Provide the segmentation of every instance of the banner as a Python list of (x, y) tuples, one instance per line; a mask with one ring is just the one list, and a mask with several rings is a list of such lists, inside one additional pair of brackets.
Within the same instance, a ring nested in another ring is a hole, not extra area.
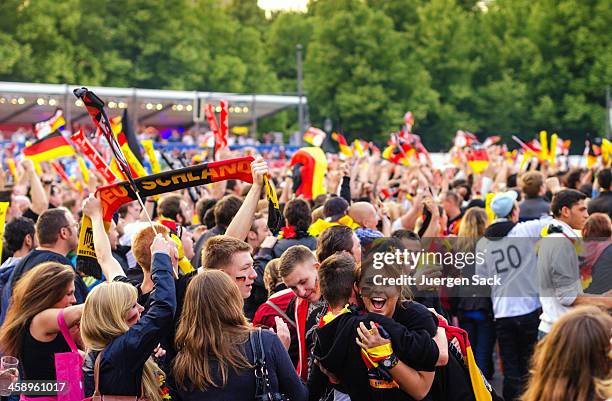
[[(249, 156), (240, 158), (201, 164), (180, 169), (167, 171), (135, 179), (136, 188), (142, 197), (152, 196), (215, 182), (233, 179), (252, 183), (252, 176), (250, 164), (255, 159)], [(117, 209), (122, 205), (137, 199), (134, 189), (127, 180), (122, 182), (101, 187), (95, 192), (101, 202), (103, 218), (105, 222), (109, 223)], [(79, 245), (77, 251), (77, 270), (100, 279), (101, 271), (95, 253), (91, 220), (87, 216), (83, 216), (79, 237)], [(277, 229), (280, 221), (280, 212), (275, 192), (266, 178), (264, 182), (268, 199), (271, 203), (268, 224), (271, 229)]]
[(109, 184), (118, 181), (117, 176), (113, 173), (100, 154), (96, 150), (92, 144), (86, 138), (82, 129), (80, 131), (72, 135), (71, 139), (75, 145), (77, 145), (80, 151), (95, 167)]

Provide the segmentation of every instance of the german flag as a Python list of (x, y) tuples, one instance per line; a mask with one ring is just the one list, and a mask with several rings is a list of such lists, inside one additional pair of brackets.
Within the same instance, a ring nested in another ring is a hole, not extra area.
[(291, 159), (290, 164), (294, 171), (294, 185), (299, 184), (295, 191), (297, 196), (302, 195), (307, 199), (314, 199), (319, 195), (326, 193), (323, 183), (327, 169), (327, 160), (325, 154), (320, 147), (303, 147), (294, 153)]
[(37, 163), (53, 160), (58, 158), (76, 155), (76, 152), (69, 142), (59, 132), (55, 132), (35, 142), (31, 145), (23, 149), (23, 154), (28, 158)]
[(343, 154), (347, 157), (352, 157), (353, 155), (353, 151), (342, 134), (336, 133), (332, 133), (332, 139), (333, 139), (338, 142), (340, 151)]

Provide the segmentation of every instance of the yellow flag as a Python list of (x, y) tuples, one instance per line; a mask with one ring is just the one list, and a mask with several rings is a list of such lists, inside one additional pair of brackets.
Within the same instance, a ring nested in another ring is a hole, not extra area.
[(544, 160), (548, 159), (548, 147), (547, 132), (545, 131), (540, 131), (540, 142), (541, 148), (540, 155), (538, 155), (538, 159), (540, 160)]
[(14, 159), (10, 158), (5, 160), (8, 166), (10, 172), (13, 177), (13, 182), (16, 182), (17, 180), (16, 166), (15, 163)]
[(2, 255), (3, 241), (3, 236), (5, 228), (5, 223), (7, 211), (9, 204), (9, 202), (0, 202), (0, 260)]
[(84, 161), (82, 157), (78, 156), (77, 157), (77, 161), (85, 184), (89, 184), (89, 172)]
[(557, 146), (558, 136), (556, 133), (553, 133), (551, 137), (550, 151), (548, 157), (549, 155), (549, 165), (554, 166), (556, 159)]
[(151, 169), (153, 174), (156, 174), (161, 172), (161, 167), (155, 153), (154, 148), (153, 141), (151, 140), (142, 140), (141, 142), (149, 159), (151, 165)]

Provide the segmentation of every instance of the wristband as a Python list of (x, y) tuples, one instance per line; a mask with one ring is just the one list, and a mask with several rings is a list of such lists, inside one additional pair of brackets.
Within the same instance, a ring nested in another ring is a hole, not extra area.
[(388, 370), (389, 370), (393, 368), (398, 364), (400, 360), (399, 359), (395, 354), (392, 354), (380, 362), (379, 363), (381, 366)]

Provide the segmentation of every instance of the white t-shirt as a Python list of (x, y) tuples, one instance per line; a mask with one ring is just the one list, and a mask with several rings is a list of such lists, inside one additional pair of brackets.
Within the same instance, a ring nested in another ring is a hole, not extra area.
[(495, 319), (520, 316), (528, 314), (538, 309), (540, 305), (538, 289), (537, 258), (535, 249), (543, 228), (550, 223), (551, 218), (547, 217), (541, 219), (518, 223), (509, 231), (505, 237), (493, 240), (484, 237), (479, 240), (476, 247), (476, 254), (483, 253), (483, 264), (476, 258), (476, 274), (481, 277), (491, 278), (498, 277), (500, 285), (491, 285), (491, 295)]

